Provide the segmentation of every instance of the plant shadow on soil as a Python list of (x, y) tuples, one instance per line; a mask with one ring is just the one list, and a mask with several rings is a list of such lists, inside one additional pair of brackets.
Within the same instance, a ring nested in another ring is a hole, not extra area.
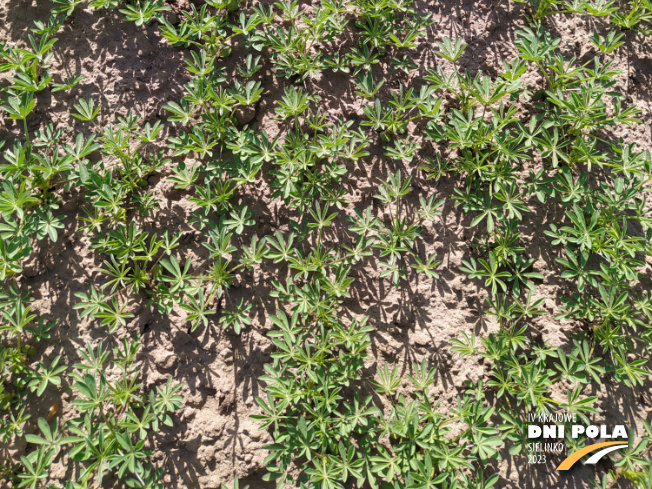
[[(176, 414), (175, 425), (149, 441), (159, 449), (158, 460), (166, 466), (171, 480), (165, 486), (177, 488), (217, 487), (239, 471), (243, 482), (253, 489), (273, 488), (274, 484), (263, 481), (262, 456), (249, 463), (241, 458), (251, 438), (243, 433), (253, 425), (247, 417), (255, 411), (254, 398), (265, 393), (259, 379), (270, 359), (271, 344), (263, 335), (270, 328), (265, 319), (276, 313), (276, 306), (261, 299), (269, 294), (271, 279), (283, 281), (289, 270), (271, 267), (259, 274), (244, 275), (223, 300), (222, 307), (229, 307), (242, 297), (254, 300), (255, 326), (239, 335), (223, 331), (216, 319), (191, 334), (176, 310), (171, 317), (146, 306), (144, 296), (133, 304), (134, 319), (120, 335), (142, 334), (143, 383), (150, 387), (162, 384), (169, 376), (185, 385), (184, 396), (193, 415)], [(407, 207), (415, 209), (419, 197), (435, 191), (446, 201), (441, 220), (425, 231), (417, 250), (422, 257), (434, 251), (443, 262), (439, 279), (427, 282), (413, 276), (398, 291), (378, 278), (377, 257), (354, 266), (352, 276), (356, 278), (344, 307), (352, 314), (368, 316), (373, 326), (371, 360), (362, 373), (365, 380), (374, 377), (377, 365), (396, 364), (402, 377), (412, 372), (412, 363), (426, 358), (439, 369), (438, 393), (450, 409), (462, 384), (465, 362), (450, 353), (450, 339), (458, 336), (460, 330), (484, 335), (492, 327), (483, 314), (486, 308), (482, 285), (460, 280), (459, 253), (468, 258), (474, 236), (465, 234), (472, 219), (457, 212), (451, 201), (456, 181), (448, 178), (435, 184), (415, 176)], [(59, 126), (69, 125), (68, 113), (80, 97), (100, 102), (109, 115), (130, 108), (143, 115), (142, 123), (162, 117), (167, 135), (176, 132), (160, 109), (166, 101), (181, 99), (186, 78), (181, 51), (170, 47), (161, 40), (155, 23), (141, 30), (115, 12), (104, 15), (77, 10), (63, 29), (55, 51), (56, 78), (83, 72), (87, 77), (76, 90), (56, 95), (47, 90), (38, 96), (37, 111), (30, 120), (30, 130), (40, 127), (51, 114)], [(73, 308), (76, 292), (85, 292), (91, 283), (102, 283), (96, 270), (102, 265), (100, 258), (88, 253), (76, 218), (82, 199), (73, 191), (65, 198), (66, 228), (57, 243), (40, 248), (21, 282), (36, 292), (34, 308), (57, 322), (53, 337), (41, 351), (50, 360), (61, 352), (70, 365), (80, 360), (79, 351), (87, 341), (104, 340), (107, 347), (116, 346), (121, 337), (107, 340), (106, 329), (82, 324)], [(509, 1), (415, 1), (419, 13), (432, 13), (436, 21), (416, 51), (420, 76), (434, 66), (433, 45), (444, 35), (461, 36), (470, 44), (459, 64), (474, 73), (480, 70), (494, 76), (515, 54), (515, 31), (525, 25), (522, 9)], [(165, 205), (155, 218), (146, 219), (145, 228), (153, 232), (165, 228), (184, 230), (184, 249), (196, 256), (192, 263), (206, 263), (207, 252), (195, 241), (199, 233), (188, 225), (187, 193), (172, 189), (161, 179), (152, 183)], [(515, 489), (584, 488), (595, 471), (583, 466), (558, 479), (551, 462), (542, 467), (526, 465), (523, 457), (511, 461), (506, 447), (503, 452), (513, 477), (498, 484)], [(380, 180), (400, 168), (387, 162), (377, 141), (370, 149), (372, 156), (349, 167), (350, 194), (356, 196), (355, 206), (377, 205), (372, 196)], [(628, 387), (605, 384), (600, 406), (609, 416), (608, 422), (636, 423), (638, 404), (652, 405), (649, 394), (652, 384), (648, 381), (635, 396)], [(347, 118), (360, 119), (360, 105), (347, 78), (329, 74), (311, 85), (324, 94), (326, 108)], [(257, 198), (259, 189), (253, 185), (243, 197), (258, 221), (243, 239), (270, 234), (277, 229), (285, 230), (292, 213), (270, 201)], [(11, 0), (2, 5), (4, 31), (24, 40), (32, 19), (46, 20), (51, 3)], [(526, 233), (531, 235), (526, 252), (554, 268), (555, 251), (539, 230), (546, 221), (561, 218), (544, 205), (528, 216)], [(632, 97), (645, 103), (644, 121), (650, 122), (649, 102), (652, 98), (652, 65), (644, 50), (633, 51), (630, 58)], [(200, 457), (201, 446), (217, 441), (197, 420), (202, 409), (214, 410), (213, 416), (228, 419), (220, 427), (222, 448)], [(288, 82), (276, 79), (267, 66), (261, 77), (268, 101), (277, 99)], [(16, 124), (5, 121), (0, 137), (11, 142), (20, 132)], [(274, 108), (268, 103), (257, 113), (256, 122), (267, 128)], [(560, 270), (551, 268), (545, 283), (555, 290), (563, 290), (564, 282), (553, 278)], [(349, 233), (326, 235), (331, 246), (352, 241)], [(47, 393), (43, 404), (65, 403), (70, 395)], [(28, 412), (34, 420), (43, 415), (44, 405), (29, 405)], [(465, 371), (475, 376), (487, 371), (483, 361)], [(538, 337), (547, 323), (538, 320), (528, 334)], [(375, 67), (374, 77), (397, 76)], [(597, 473), (604, 473), (611, 462), (600, 462)], [(226, 60), (227, 71), (233, 72), (236, 60)], [(74, 130), (88, 131), (88, 127), (75, 121)], [(371, 393), (366, 380), (359, 385), (362, 392)], [(640, 287), (644, 290), (652, 287), (648, 278)], [(346, 229), (341, 215), (336, 227)], [(649, 139), (649, 127), (641, 134)]]

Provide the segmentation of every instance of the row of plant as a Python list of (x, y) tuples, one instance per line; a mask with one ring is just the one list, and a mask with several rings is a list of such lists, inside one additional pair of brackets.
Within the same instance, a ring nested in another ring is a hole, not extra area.
[[(266, 395), (258, 399), (260, 425), (272, 434), (265, 478), (283, 487), (492, 487), (500, 480), (494, 469), (501, 456), (525, 453), (526, 414), (562, 410), (585, 418), (598, 412), (591, 390), (609, 377), (634, 389), (647, 384), (646, 354), (651, 344), (652, 295), (637, 288), (651, 250), (652, 222), (644, 191), (651, 175), (650, 154), (614, 137), (619, 128), (637, 123), (638, 110), (626, 105), (610, 56), (624, 43), (618, 30), (592, 37), (596, 57), (581, 65), (539, 22), (555, 12), (608, 15), (616, 27), (645, 29), (650, 7), (640, 0), (623, 12), (608, 2), (530, 2), (531, 26), (518, 32), (515, 56), (498, 76), (468, 73), (459, 66), (466, 47), (462, 39), (438, 41), (436, 69), (392, 89), (375, 66), (413, 74), (419, 69), (409, 56), (431, 21), (405, 2), (365, 0), (323, 1), (307, 11), (295, 1), (242, 8), (238, 3), (207, 1), (171, 24), (163, 1), (57, 1), (48, 23), (37, 22), (26, 49), (0, 44), (1, 70), (11, 73), (0, 106), (8, 118), (23, 122), (21, 134), (5, 151), (2, 168), (0, 264), (3, 278), (0, 425), (5, 444), (23, 436), (31, 450), (16, 465), (7, 459), (2, 474), (23, 488), (50, 485), (49, 469), (56, 460), (75, 468), (67, 488), (101, 485), (109, 473), (132, 487), (163, 487), (163, 470), (148, 462), (160, 425), (170, 426), (182, 400), (173, 380), (147, 393), (140, 382), (139, 340), (129, 324), (135, 302), (154, 307), (162, 314), (184, 316), (191, 330), (221, 326), (238, 333), (251, 324), (252, 301), (230, 297), (232, 281), (264, 266), (278, 276), (263, 301), (279, 304), (269, 336), (275, 348), (263, 378)], [(436, 236), (444, 200), (427, 191), (412, 199), (414, 177), (457, 181), (453, 203), (468, 215), (474, 243), (460, 270), (486, 288), (487, 314), (495, 316), (499, 331), (483, 339), (463, 332), (452, 348), (457, 354), (491, 359), (491, 375), (460, 388), (456, 409), (444, 412), (433, 397), (438, 372), (426, 361), (413, 365), (407, 386), (395, 367), (380, 364), (374, 380), (362, 376), (375, 325), (347, 310), (347, 299), (357, 284), (354, 272), (377, 265), (382, 279), (400, 288), (416, 276), (436, 281), (441, 259), (424, 251), (424, 229)], [(163, 139), (163, 124), (142, 124), (131, 112), (111, 121), (94, 99), (79, 100), (70, 116), (78, 121), (74, 137), (50, 123), (32, 134), (27, 125), (41, 90), (70, 91), (82, 80), (80, 74), (57, 82), (50, 63), (56, 34), (76, 8), (87, 5), (143, 26), (155, 20), (166, 41), (187, 53), (185, 95), (164, 105), (178, 131)], [(101, 278), (70, 307), (106, 329), (109, 348), (89, 344), (77, 364), (35, 357), (35, 343), (50, 340), (57, 321), (31, 313), (31, 293), (20, 278), (23, 264), (45, 241), (56, 242), (67, 218), (59, 212), (64, 196), (74, 189), (83, 199), (73, 228), (88, 235)], [(537, 287), (545, 279), (523, 234), (529, 225), (544, 226), (541, 204), (561, 220), (547, 223), (546, 242), (555, 253), (545, 265), (569, 286), (559, 320), (570, 324), (569, 349), (554, 348), (538, 340), (529, 326), (534, 316), (545, 314)], [(161, 230), (153, 225), (161, 209), (148, 177), (170, 168), (169, 180), (194, 206), (187, 225), (198, 233), (209, 258), (200, 263), (187, 258), (181, 230)], [(324, 111), (312, 80), (325, 70), (348, 74), (353, 94), (367, 101), (361, 122), (333, 117)], [(255, 107), (264, 93), (263, 76), (270, 69), (287, 83), (282, 97), (273, 104), (279, 134), (273, 137), (253, 125), (238, 124), (237, 112)], [(353, 165), (370, 163), (372, 149), (385, 157), (389, 169), (370, 205), (357, 207), (348, 202)], [(617, 461), (615, 470), (595, 484), (607, 488), (622, 476), (644, 488), (649, 481), (648, 433)], [(46, 392), (70, 387), (76, 416), (62, 425), (42, 417), (32, 424), (25, 408)], [(261, 181), (290, 214), (287, 226), (260, 237), (253, 211)], [(227, 76), (223, 63), (236, 42), (246, 47), (235, 76)], [(552, 399), (554, 385), (564, 386), (568, 399)], [(535, 72), (542, 83), (527, 82)], [(568, 439), (571, 448), (585, 441)]]

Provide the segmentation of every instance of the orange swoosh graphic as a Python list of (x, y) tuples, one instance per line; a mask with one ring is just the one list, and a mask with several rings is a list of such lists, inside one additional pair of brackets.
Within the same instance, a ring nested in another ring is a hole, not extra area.
[(624, 443), (621, 441), (614, 441), (612, 442), (607, 442), (599, 443), (587, 446), (581, 449), (574, 452), (565, 459), (556, 469), (557, 471), (563, 470), (567, 470), (571, 468), (577, 461), (585, 455), (601, 448)]

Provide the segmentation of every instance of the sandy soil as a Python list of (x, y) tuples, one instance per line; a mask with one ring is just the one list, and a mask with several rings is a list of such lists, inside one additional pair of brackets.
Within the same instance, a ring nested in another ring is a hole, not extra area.
[[(215, 325), (190, 334), (182, 311), (165, 316), (136, 301), (129, 307), (136, 318), (109, 337), (105, 329), (81, 319), (71, 306), (78, 301), (73, 293), (86, 291), (88, 284), (103, 282), (97, 273), (102, 259), (88, 250), (89, 238), (78, 231), (77, 215), (82, 199), (74, 189), (63, 196), (68, 220), (58, 243), (38, 249), (19, 281), (34, 293), (34, 312), (57, 321), (54, 337), (35, 357), (51, 358), (60, 353), (69, 365), (78, 361), (78, 349), (89, 341), (113, 344), (125, 335), (143, 333), (142, 370), (146, 386), (161, 385), (170, 376), (183, 385), (184, 408), (176, 413), (175, 425), (149, 440), (157, 452), (155, 461), (166, 466), (166, 488), (216, 488), (238, 476), (255, 489), (274, 487), (263, 481), (265, 450), (261, 447), (272, 440), (249, 416), (259, 411), (254, 399), (265, 391), (259, 379), (273, 347), (265, 333), (272, 327), (267, 318), (277, 307), (268, 297), (271, 279), (285, 278), (287, 270), (267, 267), (254, 273), (238, 276), (225, 306), (243, 297), (254, 303), (254, 322), (238, 336)], [(419, 251), (435, 252), (442, 261), (439, 280), (412, 279), (398, 290), (389, 285), (370, 264), (356, 268), (352, 298), (344, 304), (351, 315), (367, 315), (375, 330), (364, 376), (373, 377), (377, 364), (397, 364), (402, 374), (411, 371), (411, 363), (426, 358), (440, 370), (433, 398), (440, 401), (442, 411), (453, 407), (463, 382), (488, 375), (489, 365), (477, 359), (461, 359), (450, 351), (450, 340), (463, 332), (486, 335), (497, 327), (483, 312), (485, 291), (458, 271), (461, 258), (471, 255), (469, 221), (447, 200), (442, 217), (424, 231)], [(179, 100), (186, 80), (182, 51), (168, 46), (158, 33), (156, 23), (140, 29), (117, 14), (78, 9), (63, 27), (55, 48), (54, 73), (67, 76), (80, 71), (85, 77), (79, 87), (67, 93), (41, 93), (29, 127), (36, 130), (48, 120), (75, 133), (89, 129), (67, 115), (79, 96), (102, 102), (102, 125), (130, 109), (142, 116), (142, 122), (163, 120), (168, 135), (177, 130), (161, 108), (165, 102)], [(469, 46), (460, 62), (464, 68), (496, 75), (515, 54), (515, 31), (525, 25), (521, 6), (506, 0), (486, 1), (416, 0), (418, 11), (433, 13), (435, 22), (413, 52), (420, 76), (435, 64), (432, 46), (445, 35), (463, 37)], [(526, 253), (538, 259), (534, 266), (547, 277), (537, 288), (536, 297), (546, 297), (547, 314), (531, 322), (531, 335), (568, 347), (568, 333), (576, 325), (554, 319), (567, 286), (552, 266), (554, 253), (540, 230), (556, 217), (543, 205), (528, 215), (530, 234), (525, 238)], [(621, 134), (624, 138), (649, 148), (652, 117), (652, 66), (650, 42), (631, 37), (615, 57), (616, 65), (623, 70), (622, 85), (632, 102), (642, 109), (644, 123)], [(199, 232), (186, 225), (192, 205), (186, 192), (176, 190), (164, 177), (172, 172), (167, 169), (150, 181), (151, 189), (161, 201), (161, 210), (142, 224), (152, 229), (182, 229), (184, 252), (193, 257), (193, 269), (202, 270), (208, 254), (199, 244)], [(565, 476), (556, 475), (551, 464), (541, 467), (527, 465), (525, 456), (510, 457), (505, 449), (505, 460), (495, 467), (502, 476), (498, 488), (586, 488), (596, 469), (583, 467)], [(592, 394), (599, 397), (600, 422), (637, 426), (640, 418), (650, 419), (652, 408), (651, 383), (635, 390), (606, 383)], [(372, 199), (378, 180), (394, 169), (376, 148), (371, 148), (372, 156), (351, 167), (346, 183), (351, 205), (340, 213), (340, 222), (356, 206), (366, 206)], [(347, 75), (324, 73), (320, 80), (307, 82), (307, 88), (321, 95), (331, 117), (360, 118), (365, 101), (355, 95)], [(39, 0), (0, 0), (0, 38), (24, 43), (32, 19), (47, 19), (51, 3)], [(254, 210), (257, 223), (248, 233), (260, 236), (287, 229), (292, 214), (271, 198), (267, 180), (260, 186), (247, 188), (245, 202)], [(584, 61), (593, 56), (588, 37), (594, 30), (605, 32), (605, 22), (591, 19), (558, 17), (548, 19), (547, 27), (563, 39), (564, 50)], [(272, 118), (274, 103), (287, 81), (276, 79), (268, 63), (260, 76), (266, 91), (253, 120), (273, 135), (279, 130)], [(58, 392), (46, 395), (43, 404), (28, 406), (33, 422), (59, 402), (61, 423), (75, 414), (65, 383)], [(414, 169), (411, 202), (434, 191), (441, 197), (449, 197), (458, 182), (448, 178), (436, 183), (427, 180)], [(16, 125), (0, 116), (0, 139), (11, 139), (19, 133)], [(245, 48), (236, 44), (232, 57), (225, 62), (228, 73), (232, 73)], [(56, 480), (69, 477), (68, 468), (59, 462), (51, 474)], [(25, 446), (19, 442), (0, 452), (13, 457), (23, 453)], [(407, 75), (392, 74), (393, 87), (408, 81)], [(394, 73), (386, 59), (374, 74)], [(609, 467), (609, 462), (600, 462), (596, 472), (601, 476)], [(552, 398), (566, 397), (558, 387)], [(332, 242), (347, 238), (330, 234)], [(35, 431), (35, 423), (29, 422), (27, 432)], [(185, 6), (173, 0), (175, 10)], [(649, 280), (639, 286), (650, 289)]]

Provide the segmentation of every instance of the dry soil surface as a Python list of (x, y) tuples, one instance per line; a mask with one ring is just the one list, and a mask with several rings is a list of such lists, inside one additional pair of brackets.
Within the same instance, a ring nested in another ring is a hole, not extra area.
[[(286, 278), (287, 270), (268, 268), (237, 277), (227, 301), (234, 304), (241, 296), (254, 303), (253, 323), (238, 336), (215, 325), (189, 334), (184, 314), (176, 310), (168, 317), (137, 301), (129, 306), (136, 318), (113, 335), (81, 318), (72, 307), (90, 283), (102, 283), (98, 271), (102, 261), (89, 250), (89, 238), (78, 231), (79, 194), (73, 189), (63, 196), (68, 217), (58, 243), (42, 247), (19, 280), (34, 292), (34, 311), (57, 322), (55, 334), (38, 356), (49, 358), (61, 353), (69, 365), (79, 360), (78, 351), (88, 342), (103, 341), (113, 346), (123, 335), (143, 334), (142, 369), (145, 386), (161, 385), (170, 377), (183, 384), (184, 408), (176, 413), (175, 426), (149, 441), (156, 450), (155, 461), (166, 466), (166, 488), (216, 488), (238, 476), (253, 489), (274, 487), (262, 480), (266, 452), (262, 447), (272, 439), (249, 416), (259, 412), (254, 399), (265, 391), (259, 380), (273, 345), (266, 336), (276, 305), (269, 298), (270, 280)], [(444, 412), (453, 407), (464, 381), (487, 376), (490, 366), (477, 359), (461, 359), (450, 351), (450, 341), (462, 332), (486, 335), (498, 327), (483, 313), (485, 290), (459, 272), (460, 259), (471, 255), (469, 222), (448, 198), (440, 220), (426, 228), (419, 245), (422, 251), (434, 251), (442, 261), (439, 280), (412, 279), (398, 290), (379, 278), (379, 271), (371, 266), (356, 268), (352, 297), (345, 305), (349, 315), (368, 316), (375, 330), (364, 376), (373, 377), (377, 364), (397, 365), (403, 375), (410, 372), (412, 363), (427, 359), (440, 370), (434, 397)], [(169, 46), (159, 34), (156, 22), (141, 28), (123, 20), (121, 14), (80, 8), (66, 21), (54, 50), (54, 73), (68, 76), (79, 71), (86, 77), (76, 89), (63, 93), (41, 92), (30, 129), (38, 129), (48, 120), (75, 133), (89, 128), (68, 116), (72, 106), (80, 96), (102, 102), (101, 126), (130, 109), (142, 117), (142, 122), (163, 120), (167, 135), (177, 131), (162, 109), (164, 102), (180, 100), (187, 80), (183, 60), (187, 53)], [(516, 55), (515, 32), (525, 24), (522, 6), (507, 0), (486, 1), (415, 0), (418, 11), (432, 14), (435, 21), (412, 54), (419, 67), (415, 75), (422, 75), (436, 64), (432, 46), (445, 35), (460, 36), (470, 45), (461, 60), (461, 67), (495, 76)], [(568, 349), (568, 333), (576, 325), (555, 319), (566, 284), (558, 278), (560, 270), (546, 268), (554, 264), (554, 252), (541, 232), (556, 217), (543, 207), (528, 216), (530, 233), (525, 239), (527, 254), (538, 259), (534, 266), (547, 276), (537, 287), (536, 297), (545, 297), (547, 314), (530, 322), (532, 334)], [(624, 138), (649, 148), (652, 117), (652, 66), (650, 41), (628, 35), (628, 45), (615, 56), (615, 65), (624, 72), (621, 83), (630, 100), (642, 110), (644, 123), (621, 134)], [(188, 225), (189, 196), (165, 179), (168, 170), (150, 180), (151, 189), (161, 201), (161, 210), (143, 222), (152, 229), (181, 229), (185, 249), (199, 270), (207, 261), (207, 251), (197, 244), (199, 232)], [(527, 464), (526, 456), (510, 457), (505, 450), (505, 460), (495, 467), (501, 475), (500, 488), (588, 488), (587, 477), (605, 473), (611, 462), (602, 462), (596, 468), (582, 467), (568, 475), (558, 475), (551, 464), (541, 467)], [(639, 418), (650, 419), (652, 408), (651, 383), (635, 390), (606, 383), (595, 391), (603, 424), (622, 423), (640, 429)], [(319, 79), (306, 82), (306, 88), (321, 95), (331, 117), (360, 118), (364, 101), (355, 95), (348, 76), (326, 73)], [(0, 39), (25, 43), (32, 20), (48, 18), (51, 2), (42, 0), (0, 0)], [(593, 56), (588, 37), (595, 30), (605, 32), (606, 23), (587, 18), (558, 16), (547, 20), (547, 28), (563, 39), (564, 50), (584, 61)], [(391, 169), (381, 152), (372, 150), (372, 156), (349, 168), (346, 184), (352, 207), (371, 202), (379, 180)], [(256, 224), (250, 234), (264, 235), (287, 229), (291, 214), (270, 196), (268, 181), (246, 189), (246, 202), (255, 212)], [(274, 135), (279, 129), (273, 118), (273, 104), (287, 82), (276, 78), (268, 63), (260, 77), (266, 92), (251, 121)], [(64, 384), (56, 394), (47, 395), (43, 404), (28, 407), (33, 421), (59, 402), (61, 422), (72, 416), (71, 395)], [(435, 192), (441, 197), (449, 197), (458, 182), (447, 178), (435, 184), (414, 171), (412, 199)], [(18, 133), (18, 126), (0, 115), (0, 139), (12, 140)], [(4, 455), (17, 456), (26, 448), (20, 443), (4, 449)], [(65, 480), (68, 469), (59, 463), (51, 475)], [(393, 74), (394, 85), (410, 81), (406, 75)], [(176, 11), (188, 7), (185, 1), (171, 0)], [(228, 73), (234, 72), (234, 61), (224, 61)], [(232, 58), (237, 59), (243, 48), (235, 44)], [(552, 395), (562, 400), (561, 389)], [(650, 289), (648, 280), (638, 286)], [(381, 64), (378, 74), (389, 69)]]

